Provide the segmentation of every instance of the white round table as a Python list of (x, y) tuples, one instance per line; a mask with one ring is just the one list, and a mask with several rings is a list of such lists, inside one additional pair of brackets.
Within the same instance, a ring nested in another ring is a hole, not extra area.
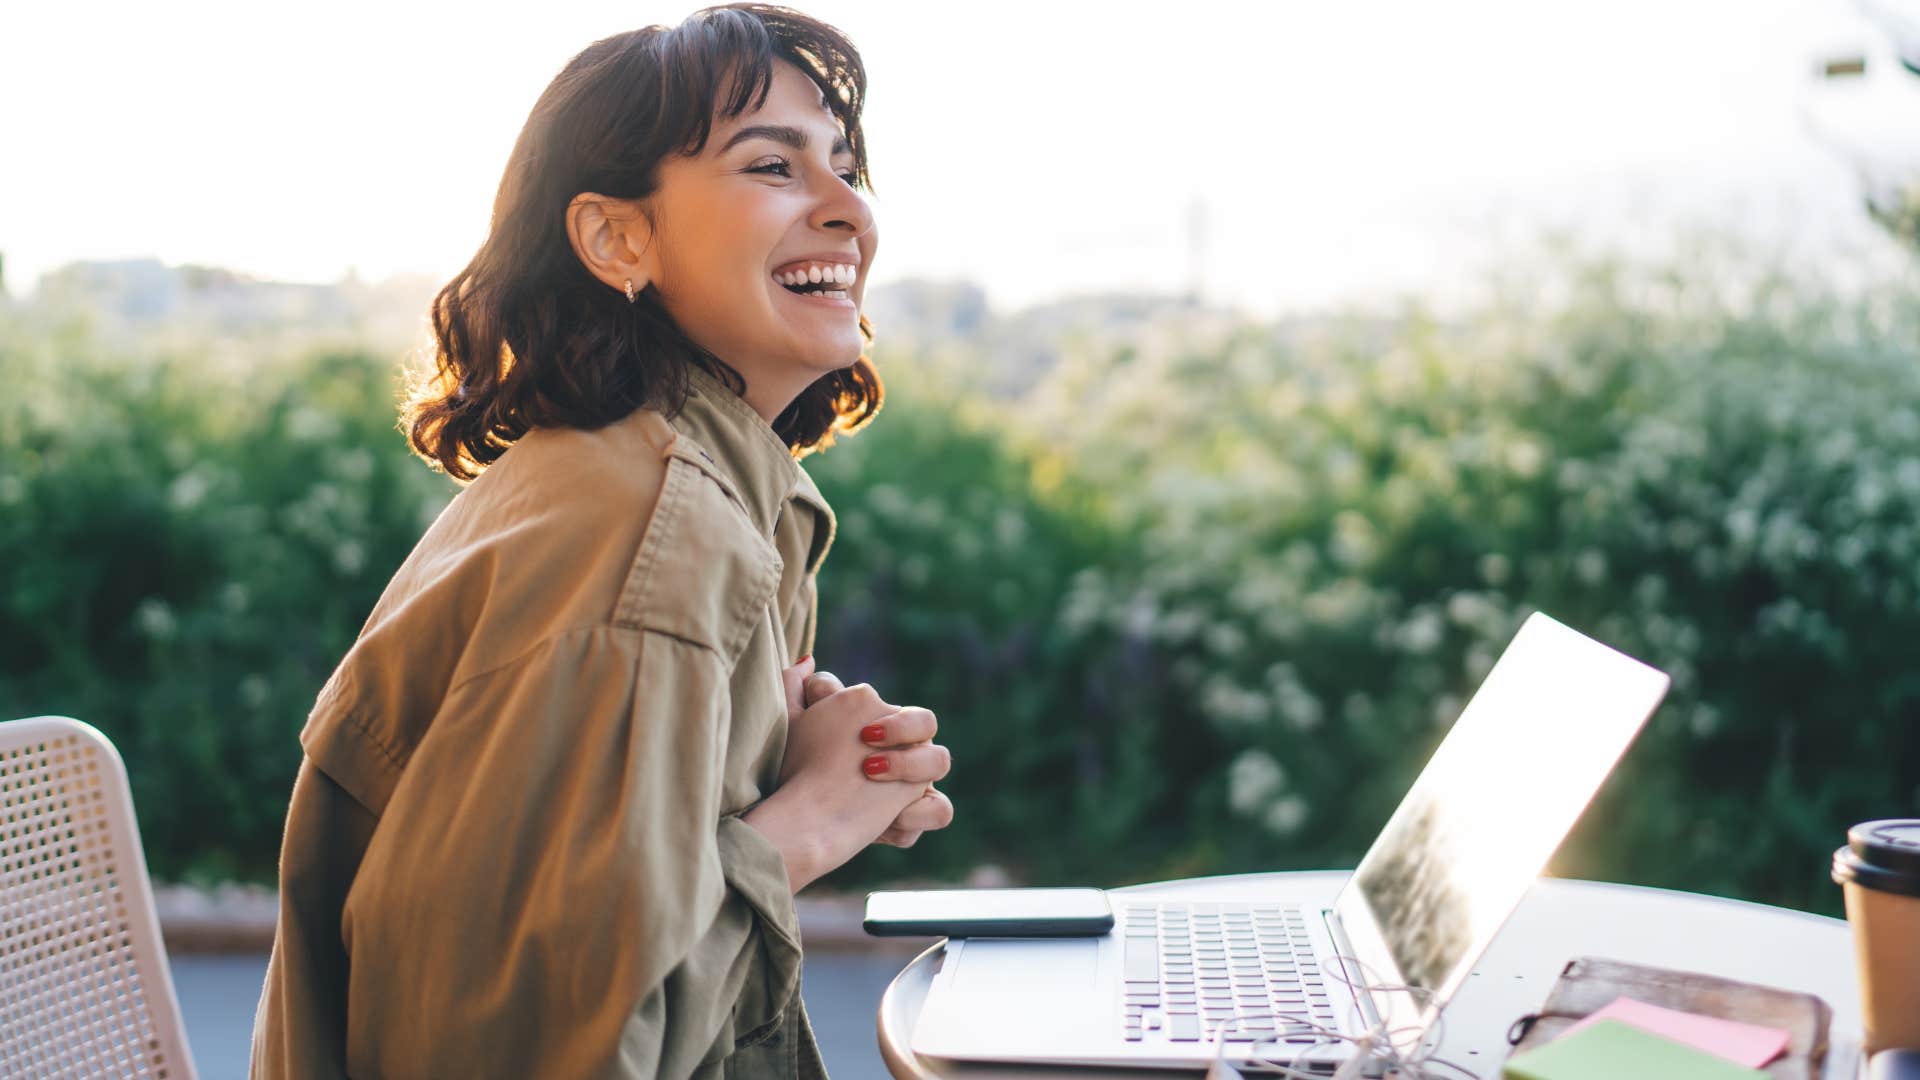
[[(1703, 973), (1816, 994), (1834, 1009), (1828, 1080), (1850, 1080), (1858, 1073), (1857, 1050), (1861, 1021), (1851, 941), (1845, 921), (1762, 905), (1672, 891), (1602, 883), (1550, 879), (1536, 882), (1447, 1009), (1440, 1056), (1464, 1065), (1484, 1078), (1497, 1078), (1508, 1048), (1505, 1035), (1514, 1020), (1539, 1008), (1567, 961), (1579, 956), (1593, 956)], [(914, 1056), (909, 1043), (944, 940), (921, 953), (890, 983), (878, 1011), (878, 1045), (889, 1070), (899, 1079), (974, 1078), (1110, 1077), (1121, 1080), (1173, 1075), (1159, 1070), (1063, 1069), (951, 1062)], [(1211, 894), (1243, 898), (1263, 885), (1283, 883), (1287, 898), (1312, 908), (1329, 906), (1349, 874), (1345, 871), (1318, 871), (1192, 879), (1113, 890), (1117, 897), (1149, 897), (1204, 901)]]

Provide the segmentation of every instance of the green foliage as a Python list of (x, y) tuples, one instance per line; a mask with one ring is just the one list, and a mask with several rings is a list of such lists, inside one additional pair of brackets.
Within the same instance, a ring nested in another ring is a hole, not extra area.
[(808, 463), (816, 481), (837, 511), (838, 535), (821, 576), (821, 627), (814, 651), (823, 668), (851, 681), (870, 681), (890, 700), (929, 707), (944, 719), (941, 739), (954, 753), (955, 824), (909, 853), (875, 849), (838, 877), (841, 884), (915, 874), (957, 878), (982, 860), (1016, 859), (1024, 876), (1061, 879), (1114, 873), (1135, 849), (1178, 852), (1192, 835), (1191, 812), (1205, 808), (1185, 787), (1212, 771), (1208, 739), (1162, 722), (1167, 685), (1144, 635), (1125, 626), (1063, 629), (1056, 615), (1107, 566), (1136, 570), (1128, 541), (1083, 507), (1087, 497), (1058, 492), (1043, 498), (1031, 485), (1027, 465), (981, 422), (967, 420), (961, 403), (921, 401), (909, 391), (895, 394), (871, 429)]
[[(1029, 498), (1111, 538), (1097, 553), (1032, 542), (1025, 557), (941, 586), (952, 619), (1012, 566), (1038, 578), (1024, 591), (1026, 634), (1081, 667), (989, 665), (963, 693), (931, 689), (939, 639), (909, 660), (854, 672), (939, 708), (959, 765), (947, 786), (961, 812), (992, 821), (924, 842), (940, 852), (885, 864), (935, 867), (985, 856), (1015, 862), (1037, 879), (1138, 877), (1354, 863), (1526, 612), (1540, 607), (1672, 672), (1675, 691), (1555, 864), (1560, 871), (1838, 910), (1824, 862), (1851, 821), (1920, 811), (1920, 678), (1911, 665), (1920, 612), (1920, 308), (1905, 291), (1851, 297), (1773, 276), (1649, 273), (1589, 258), (1445, 321), (1421, 312), (1275, 329), (1243, 328), (1199, 345), (1140, 345), (1071, 357), (996, 423), (1029, 462)], [(946, 469), (939, 407), (916, 415), (920, 457), (874, 440), (837, 462), (836, 504), (858, 514), (870, 474), (949, 514), (890, 542), (945, 567), (959, 534), (987, 535), (986, 517), (957, 512), (969, 469)], [(1066, 743), (1085, 732), (1112, 757), (1150, 763), (1064, 821), (1057, 810), (1087, 779), (1064, 764)], [(1087, 689), (1044, 710), (1050, 723), (1010, 751), (1001, 700), (1065, 677)], [(843, 550), (829, 564), (830, 596), (860, 594), (868, 556)], [(1055, 500), (1052, 477), (1100, 497)]]
[(299, 746), (295, 737), (320, 685), (354, 638), (387, 579), (451, 492), (447, 483), (407, 457), (393, 425), (395, 385), (391, 363), (365, 354), (335, 353), (228, 374), (187, 358), (104, 356), (90, 335), (71, 331), (52, 337), (11, 322), (0, 331), (0, 493), (0, 716), (63, 714), (84, 718), (112, 738), (128, 765), (150, 865), (157, 876), (272, 879)]
[[(807, 463), (839, 515), (840, 533), (822, 576), (821, 665), (940, 714), (958, 821), (910, 851), (874, 850), (834, 876), (844, 886), (909, 876), (953, 877), (990, 860), (1031, 881), (1132, 881), (1196, 873), (1353, 864), (1524, 614), (1537, 607), (1672, 672), (1675, 689), (1555, 865), (1559, 871), (1837, 910), (1824, 862), (1850, 822), (1920, 808), (1920, 339), (1920, 304), (1910, 287), (1835, 291), (1708, 255), (1658, 272), (1586, 257), (1533, 266), (1467, 309), (1258, 326), (1202, 318), (1071, 351), (1049, 369), (994, 377), (995, 357), (961, 342), (883, 359), (890, 403), (871, 429)], [(234, 371), (211, 359), (113, 356), (85, 334), (0, 324), (0, 715), (67, 712), (103, 727), (127, 756), (156, 873), (271, 877), (303, 716), (384, 584), (452, 488), (409, 456), (394, 426), (391, 364), (348, 351)], [(976, 385), (1029, 386), (1017, 399), (991, 400)]]

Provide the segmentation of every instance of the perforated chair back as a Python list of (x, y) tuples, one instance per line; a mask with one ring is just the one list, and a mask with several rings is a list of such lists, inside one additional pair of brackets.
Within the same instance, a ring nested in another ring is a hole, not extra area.
[(139, 1077), (154, 1080), (192, 1080), (195, 1076), (157, 921), (124, 765), (110, 742), (93, 727), (65, 717), (40, 717), (0, 723), (0, 1075), (45, 1078)]

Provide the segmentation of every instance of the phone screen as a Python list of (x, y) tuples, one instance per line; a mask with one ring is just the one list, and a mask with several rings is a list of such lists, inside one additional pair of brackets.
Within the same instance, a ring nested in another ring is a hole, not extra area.
[(977, 889), (877, 892), (868, 895), (864, 927), (875, 935), (982, 936), (997, 934), (1013, 936), (1094, 935), (1109, 931), (1114, 920), (1104, 891), (1092, 888), (1039, 888), (1031, 889)]

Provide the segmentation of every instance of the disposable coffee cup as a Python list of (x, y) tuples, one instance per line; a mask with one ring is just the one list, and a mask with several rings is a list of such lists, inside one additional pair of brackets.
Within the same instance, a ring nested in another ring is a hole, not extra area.
[(1865, 1049), (1869, 1054), (1893, 1048), (1920, 1049), (1920, 819), (1872, 821), (1856, 825), (1848, 833), (1848, 844), (1834, 853), (1832, 876), (1843, 888), (1845, 907), (1855, 945), (1865, 1025)]

